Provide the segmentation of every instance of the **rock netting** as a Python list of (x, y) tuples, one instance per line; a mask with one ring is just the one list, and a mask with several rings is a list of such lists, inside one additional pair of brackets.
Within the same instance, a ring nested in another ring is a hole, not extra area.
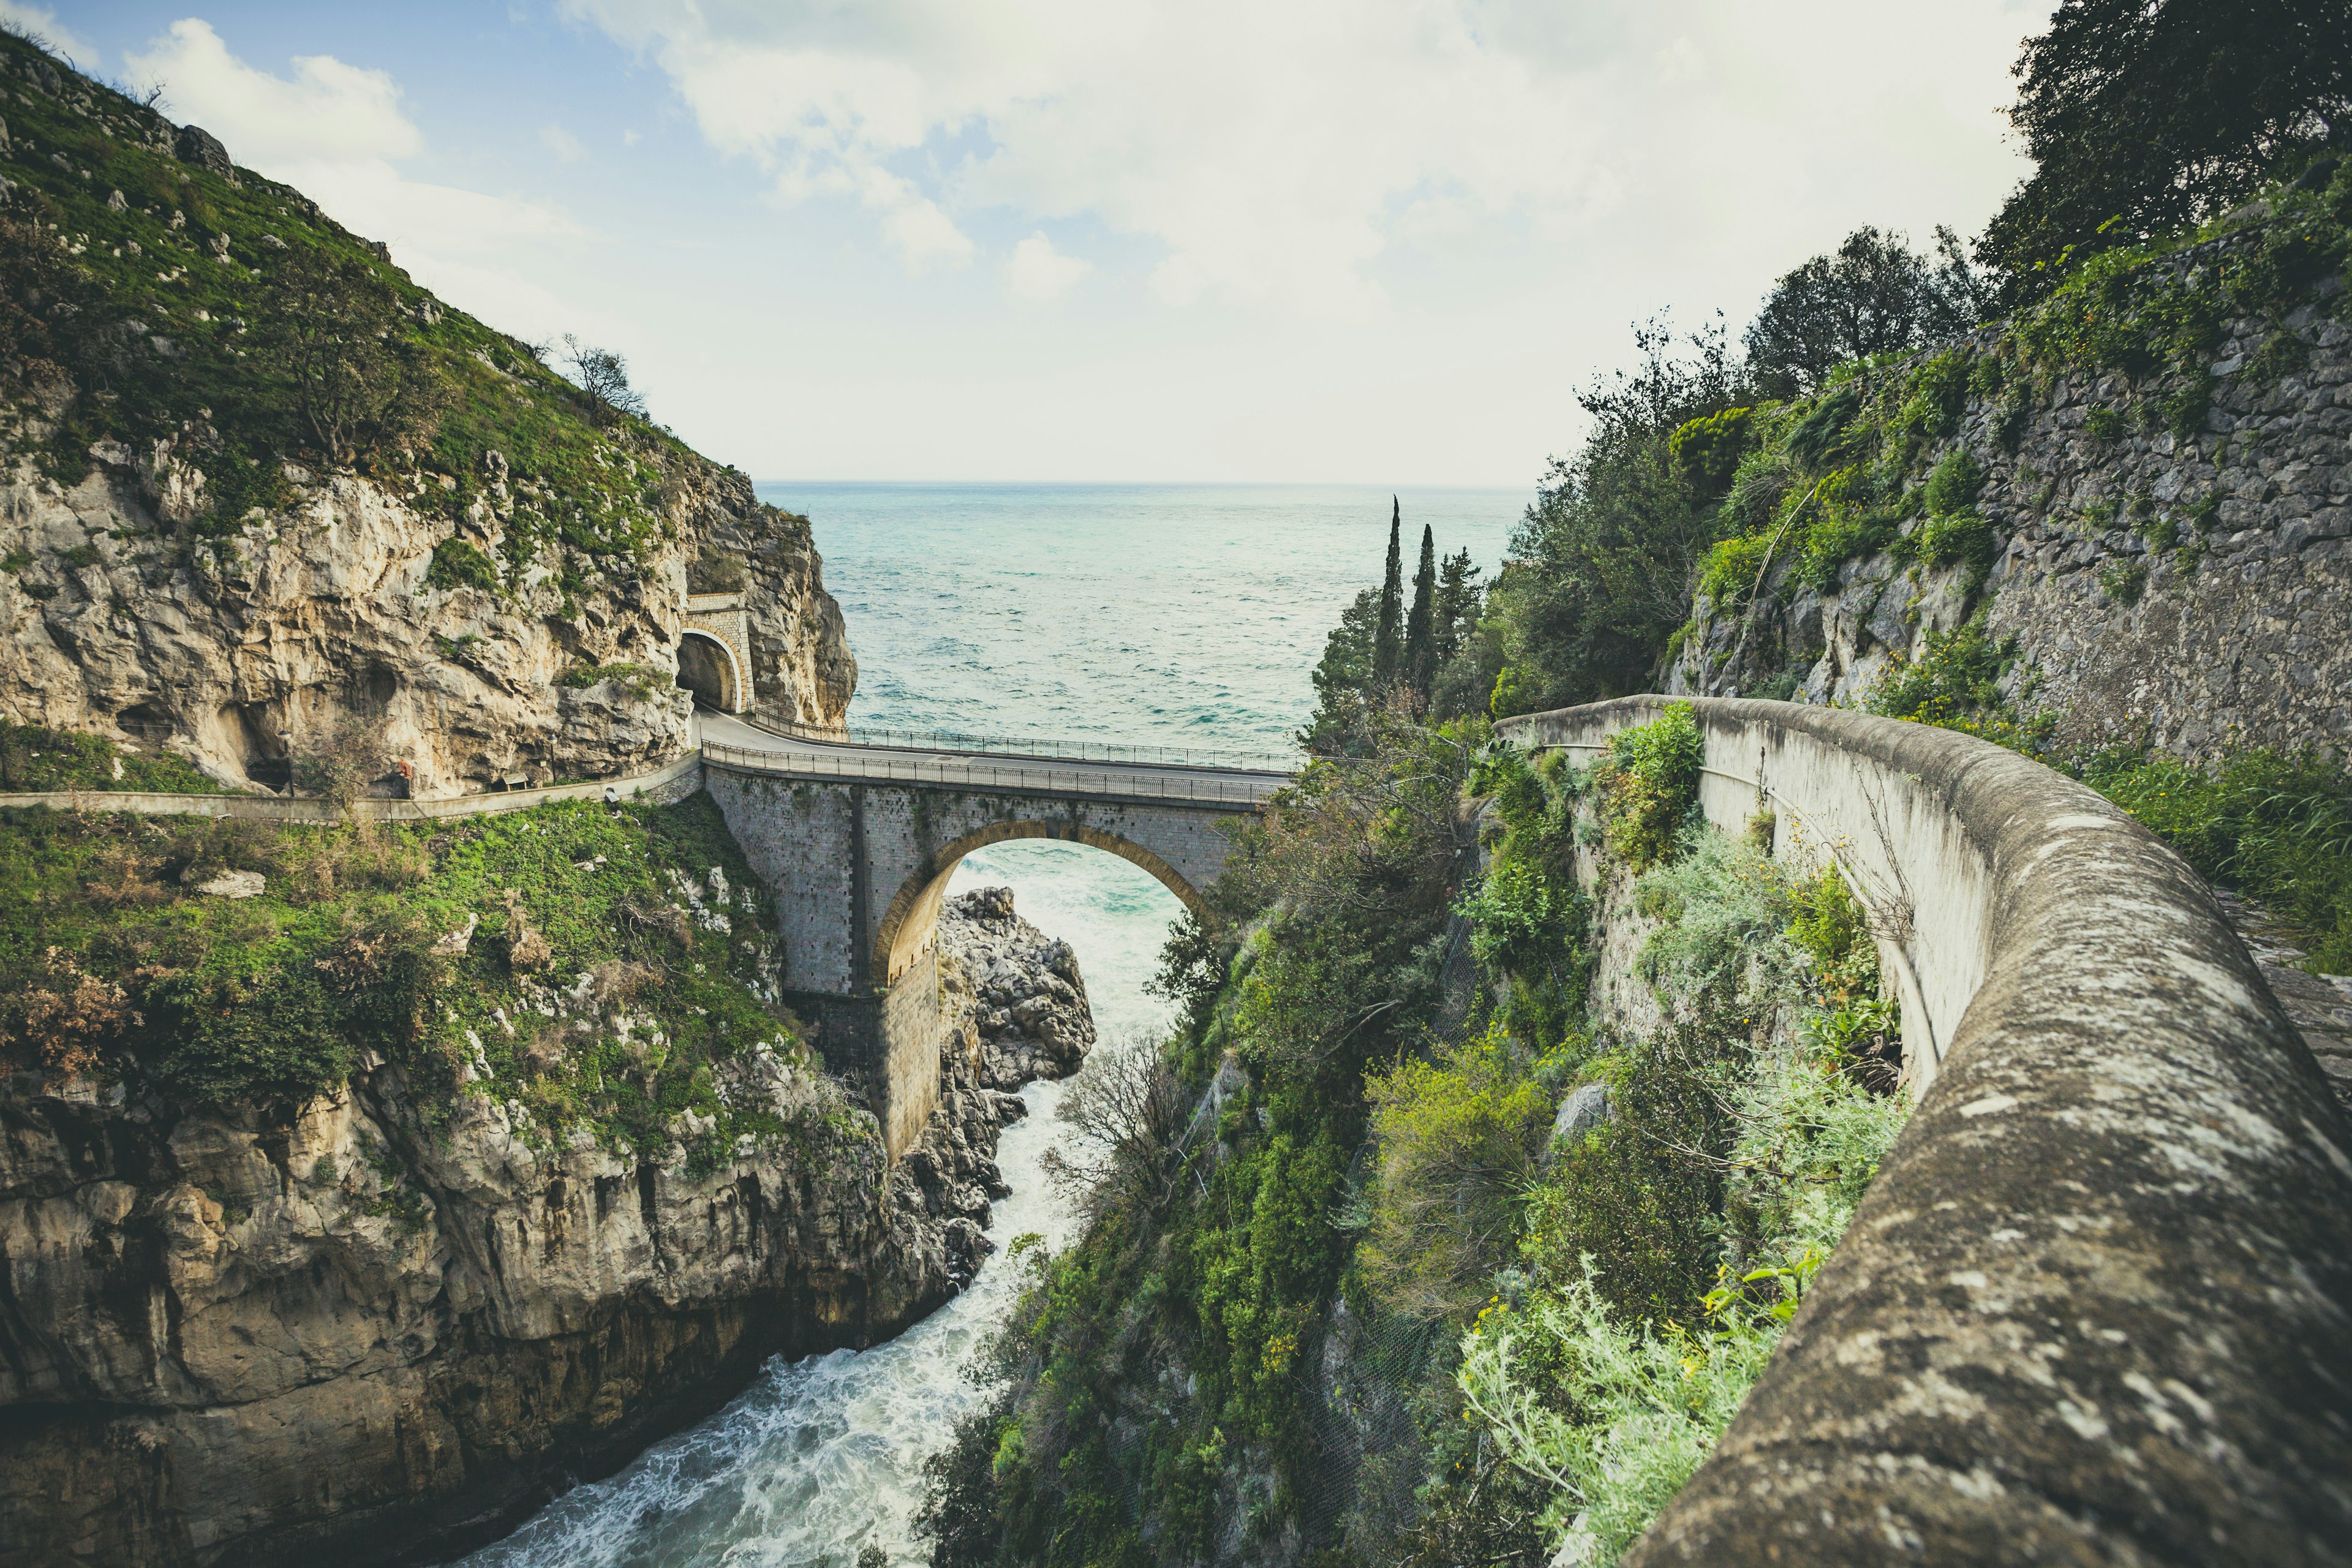
[[(1785, 560), (1751, 626), (1714, 612), (1705, 595), (1666, 689), (1675, 694), (1782, 695), (1811, 703), (1856, 703), (1890, 668), (1921, 657), (1930, 633), (1954, 630), (1983, 605), (1992, 637), (2016, 639), (2009, 689), (2024, 710), (2053, 712), (2061, 746), (2152, 742), (2195, 760), (2236, 744), (2352, 749), (2352, 348), (2342, 277), (2328, 275), (2280, 322), (2248, 318), (2226, 322), (2210, 364), (2211, 405), (2201, 429), (2187, 439), (2127, 420), (2124, 433), (2095, 434), (2095, 412), (2135, 410), (2153, 395), (2115, 374), (2062, 374), (2031, 406), (2013, 450), (2001, 439), (2000, 396), (1972, 398), (1957, 436), (1920, 458), (1917, 478), (1958, 442), (1981, 464), (1988, 479), (1977, 507), (1994, 530), (1995, 563), (1979, 582), (1970, 567), (1909, 567), (1885, 553), (1846, 563), (1833, 593), (1795, 587)], [(2192, 248), (2171, 263), (2177, 275), (2220, 263), (2247, 240), (2239, 237)], [(1989, 352), (2001, 330), (1989, 327), (1970, 342)]]
[(1096, 1029), (1076, 956), (1066, 942), (1049, 938), (1014, 913), (1013, 889), (1000, 887), (976, 890), (948, 901), (940, 916), (938, 942), (960, 974), (951, 981), (943, 966), (943, 1002), (967, 1016), (975, 1042), (971, 1049), (975, 1081), (996, 1090), (1015, 1090), (1036, 1079), (1058, 1079), (1076, 1071), (1096, 1040)]

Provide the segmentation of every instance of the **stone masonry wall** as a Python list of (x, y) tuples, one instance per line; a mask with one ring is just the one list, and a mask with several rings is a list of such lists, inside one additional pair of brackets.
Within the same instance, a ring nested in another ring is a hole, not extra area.
[[(1981, 463), (1989, 479), (1977, 505), (1994, 531), (1992, 569), (1906, 565), (1888, 552), (1846, 563), (1836, 591), (1822, 594), (1791, 581), (1792, 560), (1778, 564), (1748, 626), (1699, 597), (1692, 630), (1664, 684), (1669, 693), (1787, 696), (1804, 702), (1858, 702), (1890, 668), (1921, 657), (1929, 633), (1953, 630), (1982, 607), (1993, 637), (2016, 639), (2008, 689), (2021, 710), (2055, 714), (2054, 741), (2062, 746), (2151, 742), (2198, 760), (2238, 743), (2344, 752), (2352, 745), (2352, 341), (2342, 276), (2328, 274), (2282, 318), (2226, 321), (2210, 364), (2211, 404), (2201, 427), (2184, 440), (2140, 417), (2161, 390), (2078, 369), (2053, 376), (2007, 433), (2000, 395), (1971, 398), (1956, 436), (1924, 451), (1912, 478), (1919, 479), (1957, 443)], [(2225, 264), (2252, 242), (2239, 235), (2185, 251), (2170, 262), (2172, 276)], [(1978, 353), (1990, 352), (2004, 329), (1995, 325), (1969, 341)]]

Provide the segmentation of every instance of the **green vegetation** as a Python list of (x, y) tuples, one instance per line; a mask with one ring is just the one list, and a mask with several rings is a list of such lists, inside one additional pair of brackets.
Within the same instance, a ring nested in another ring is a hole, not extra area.
[(651, 666), (625, 661), (588, 666), (574, 666), (557, 677), (556, 684), (561, 688), (583, 689), (611, 680), (629, 697), (641, 700), (649, 697), (663, 685), (668, 684), (661, 671)]
[(0, 721), (0, 791), (26, 794), (74, 790), (202, 794), (221, 794), (219, 786), (186, 760), (170, 753), (121, 750), (101, 737)]
[(2018, 67), (2021, 94), (2010, 114), (2037, 167), (1990, 225), (1979, 252), (2002, 269), (2010, 304), (2042, 295), (2079, 257), (2215, 219), (2280, 175), (2293, 174), (2324, 153), (2343, 153), (2352, 133), (2352, 16), (2339, 0), (2266, 0), (2252, 5), (2209, 0), (2064, 0), (2044, 35), (2029, 40)]
[(1318, 698), (1317, 717), (1299, 740), (1314, 754), (1364, 754), (1386, 709), (1399, 708), (1418, 715), (1435, 704), (1463, 712), (1482, 704), (1494, 679), (1488, 666), (1475, 698), (1447, 694), (1441, 679), (1479, 680), (1480, 659), (1472, 648), (1484, 596), (1467, 550), (1438, 562), (1433, 531), (1425, 526), (1409, 610), (1403, 600), (1401, 507), (1393, 507), (1385, 576), (1381, 587), (1363, 589), (1343, 613), (1311, 678)]
[[(475, 500), (491, 452), (503, 459), (516, 509), (504, 547), (507, 581), (541, 561), (572, 592), (593, 572), (629, 572), (663, 531), (665, 474), (690, 454), (621, 402), (585, 391), (542, 363), (541, 352), (438, 303), (373, 246), (340, 226), (296, 191), (240, 169), (233, 179), (171, 154), (172, 129), (144, 105), (54, 64), (55, 93), (39, 79), (46, 58), (28, 40), (0, 35), (0, 67), (13, 89), (6, 116), (15, 183), (0, 226), (0, 395), (35, 407), (30, 456), (61, 482), (77, 482), (90, 468), (92, 443), (117, 439), (138, 450), (166, 437), (205, 473), (211, 509), (187, 531), (195, 542), (236, 533), (252, 508), (275, 505), (289, 493), (284, 465), (353, 465), (423, 500), (437, 494), (456, 516)], [(474, 564), (452, 580), (492, 586)]]
[(1697, 803), (1705, 742), (1688, 704), (1675, 704), (1657, 721), (1619, 731), (1611, 737), (1608, 752), (1594, 768), (1592, 780), (1605, 825), (1603, 841), (1610, 851), (1638, 873), (1670, 858)]
[[(1694, 823), (1700, 735), (1687, 708), (1633, 731), (1588, 774), (1553, 755), (1488, 752), (1465, 780), (1486, 801), (1486, 873), (1451, 899), (1467, 931), (1444, 927), (1454, 855), (1451, 818), (1476, 730), (1422, 731), (1391, 718), (1372, 755), (1320, 763), (1241, 844), (1242, 863), (1213, 893), (1220, 919), (1171, 942), (1164, 984), (1184, 1017), (1161, 1060), (1181, 1085), (1242, 1069), (1200, 1130), (1119, 1157), (1151, 1175), (1096, 1189), (1093, 1226), (1066, 1255), (1041, 1261), (992, 1360), (1006, 1391), (934, 1465), (927, 1515), (936, 1564), (1144, 1563), (1201, 1552), (1240, 1487), (1251, 1531), (1303, 1531), (1318, 1563), (1542, 1563), (1577, 1514), (1622, 1546), (1704, 1455), (1760, 1367), (1801, 1285), (1833, 1243), (1903, 1115), (1888, 1073), (1892, 1031), (1866, 918), (1833, 869), (1799, 875)], [(1579, 845), (1596, 849), (1624, 908), (1659, 922), (1639, 964), (1669, 1021), (1645, 1038), (1604, 1038), (1590, 1004), (1591, 905), (1578, 878)], [(1562, 1099), (1588, 1082), (1608, 1086), (1607, 1120), (1574, 1143), (1549, 1146)], [(1439, 982), (1457, 942), (1476, 963), (1476, 981)], [(1333, 1474), (1334, 1443), (1367, 1445), (1352, 1473)], [(1335, 1335), (1350, 1348), (1328, 1393), (1329, 1367)]]
[(2098, 753), (2077, 763), (2078, 774), (2174, 847), (2202, 876), (2261, 900), (2291, 926), (2306, 951), (2310, 967), (2326, 973), (2352, 973), (2352, 778), (2341, 764), (2312, 755), (2249, 748), (2208, 770), (2141, 749)]
[[(764, 1140), (793, 1132), (770, 1110), (732, 1107), (718, 1090), (724, 1064), (763, 1046), (787, 1064), (811, 1065), (789, 1022), (772, 1006), (779, 964), (764, 899), (711, 803), (699, 795), (673, 807), (566, 803), (446, 824), (283, 827), (238, 821), (34, 809), (0, 813), (0, 1035), (19, 1062), (145, 1082), (180, 1100), (230, 1102), (307, 1097), (339, 1083), (362, 1052), (405, 1063), (414, 1075), (518, 1101), (536, 1139), (558, 1139), (583, 1124), (614, 1150), (660, 1150), (681, 1110), (711, 1119), (688, 1144), (706, 1162), (744, 1135)], [(201, 887), (236, 871), (262, 877), (258, 897), (204, 893)], [(838, 1102), (816, 1096), (808, 1114), (839, 1119)]]
[(1980, 614), (1953, 634), (1929, 636), (1927, 651), (1918, 661), (1888, 671), (1866, 700), (1872, 711), (1975, 733), (2059, 768), (2109, 797), (2174, 847), (2205, 878), (2258, 900), (2282, 921), (2315, 972), (2352, 974), (2352, 775), (2339, 761), (2266, 748), (2233, 748), (2215, 766), (2202, 767), (2137, 746), (2084, 752), (2059, 752), (2051, 744), (2053, 715), (2030, 710), (2030, 696), (2012, 699), (2000, 687), (2015, 660), (2014, 647), (1992, 642)]

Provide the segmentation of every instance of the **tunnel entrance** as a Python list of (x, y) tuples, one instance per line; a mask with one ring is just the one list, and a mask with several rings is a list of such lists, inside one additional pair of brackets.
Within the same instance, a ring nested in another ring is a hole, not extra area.
[(722, 642), (708, 634), (689, 629), (683, 633), (678, 648), (677, 686), (693, 692), (698, 705), (730, 713), (740, 710), (740, 685), (732, 651)]

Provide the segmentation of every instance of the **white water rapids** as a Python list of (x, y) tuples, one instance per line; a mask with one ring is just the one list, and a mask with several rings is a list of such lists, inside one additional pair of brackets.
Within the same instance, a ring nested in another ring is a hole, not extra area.
[[(851, 1568), (863, 1546), (879, 1544), (895, 1568), (926, 1561), (910, 1526), (922, 1492), (921, 1467), (987, 1392), (963, 1375), (1012, 1300), (1023, 1265), (1002, 1255), (1013, 1237), (1037, 1231), (1057, 1248), (1069, 1239), (1070, 1217), (1042, 1177), (1041, 1156), (1066, 1131), (1054, 1115), (1065, 1086), (1040, 1082), (1024, 1090), (1030, 1115), (1004, 1130), (996, 1155), (1012, 1194), (992, 1205), (989, 1232), (998, 1247), (967, 1290), (898, 1339), (865, 1351), (768, 1362), (750, 1388), (715, 1417), (654, 1446), (616, 1476), (573, 1489), (509, 1537), (466, 1560), (469, 1568)], [(1104, 1051), (1161, 1022), (1163, 1006), (1142, 991), (1178, 903), (1143, 871), (1105, 853), (1062, 842), (1009, 842), (972, 855), (958, 869), (951, 894), (991, 884), (1013, 887), (1017, 913), (1076, 950)]]

